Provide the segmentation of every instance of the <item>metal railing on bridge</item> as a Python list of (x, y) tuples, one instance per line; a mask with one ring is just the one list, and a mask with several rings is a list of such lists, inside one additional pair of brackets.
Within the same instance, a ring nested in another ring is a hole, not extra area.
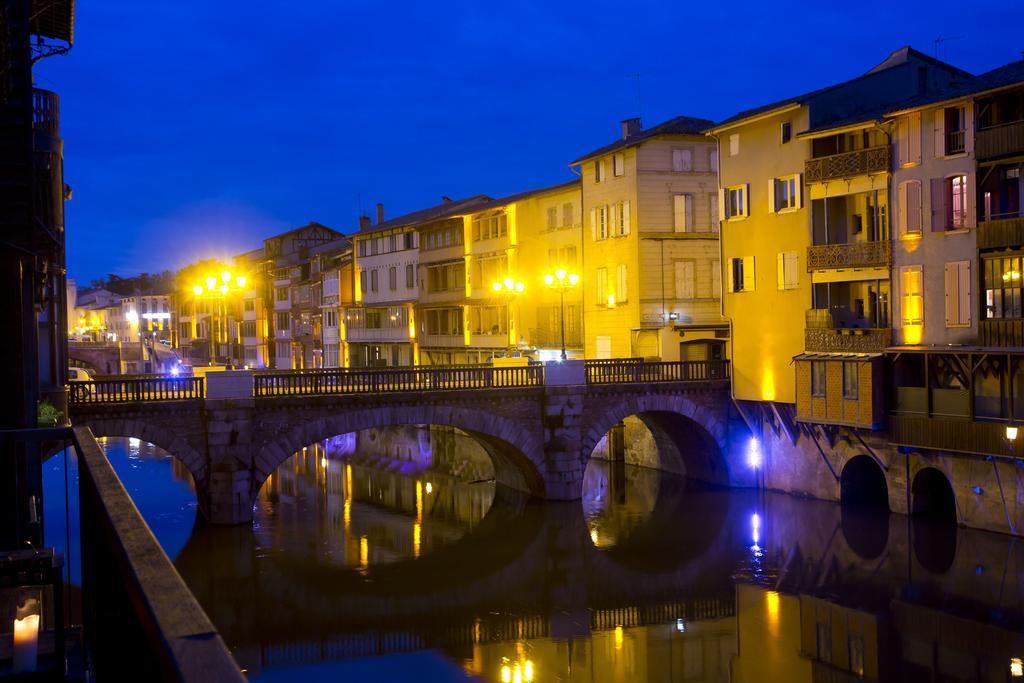
[(381, 393), (415, 391), (501, 388), (541, 386), (544, 382), (544, 368), (540, 364), (516, 367), (466, 366), (420, 366), (403, 368), (365, 369), (336, 368), (301, 371), (278, 371), (264, 372), (254, 375), (254, 392), (256, 397), (362, 393)]
[(671, 381), (709, 381), (729, 379), (729, 362), (725, 360), (649, 362), (641, 359), (624, 359), (586, 360), (586, 371), (587, 383), (592, 384), (664, 382)]
[(150, 402), (195, 399), (202, 399), (205, 394), (204, 377), (169, 377), (153, 375), (90, 381), (77, 381), (69, 384), (69, 403), (73, 405), (136, 402)]

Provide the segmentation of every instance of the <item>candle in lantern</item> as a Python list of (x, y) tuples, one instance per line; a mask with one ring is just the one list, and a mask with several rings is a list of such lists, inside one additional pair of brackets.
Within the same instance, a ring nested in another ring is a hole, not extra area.
[(29, 614), (14, 621), (14, 658), (13, 667), (15, 672), (30, 671), (36, 668), (38, 648), (39, 614)]

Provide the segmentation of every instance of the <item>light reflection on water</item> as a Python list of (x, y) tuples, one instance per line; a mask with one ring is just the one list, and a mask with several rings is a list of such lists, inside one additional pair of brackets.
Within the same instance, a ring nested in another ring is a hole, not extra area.
[(755, 492), (713, 490), (648, 470), (594, 461), (587, 470), (583, 503), (539, 503), (494, 485), (478, 460), (460, 466), (457, 451), (412, 430), (405, 448), (392, 439), (358, 441), (342, 439), (311, 446), (278, 469), (259, 494), (254, 527), (209, 527), (174, 517), (180, 507), (167, 460), (150, 458), (125, 441), (123, 463), (118, 469), (147, 519), (243, 667), (254, 680), (332, 680), (371, 676), (380, 680), (603, 681), (807, 681), (887, 678), (893, 680), (1009, 680), (1011, 660), (1024, 656), (1024, 555), (1019, 542), (1006, 536), (908, 521), (904, 516), (864, 514), (829, 503)]

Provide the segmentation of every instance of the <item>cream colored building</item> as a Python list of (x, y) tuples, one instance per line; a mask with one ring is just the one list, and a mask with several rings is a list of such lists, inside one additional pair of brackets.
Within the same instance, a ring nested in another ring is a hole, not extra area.
[(635, 357), (702, 360), (723, 357), (728, 328), (720, 313), (721, 281), (718, 236), (719, 219), (716, 145), (702, 134), (712, 122), (688, 117), (678, 117), (646, 130), (637, 118), (623, 121), (621, 139), (578, 158), (571, 165), (580, 169), (585, 227), (581, 260), (584, 292), (585, 354), (587, 358)]

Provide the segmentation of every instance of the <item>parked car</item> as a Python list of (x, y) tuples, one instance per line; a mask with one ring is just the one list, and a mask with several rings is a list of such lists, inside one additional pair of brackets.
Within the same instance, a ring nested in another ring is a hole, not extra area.
[(95, 379), (89, 370), (82, 368), (69, 367), (67, 371), (68, 380), (72, 387), (72, 394), (84, 391), (86, 395), (91, 395), (94, 389), (92, 384), (87, 384), (77, 388), (73, 386), (75, 383), (94, 382)]

